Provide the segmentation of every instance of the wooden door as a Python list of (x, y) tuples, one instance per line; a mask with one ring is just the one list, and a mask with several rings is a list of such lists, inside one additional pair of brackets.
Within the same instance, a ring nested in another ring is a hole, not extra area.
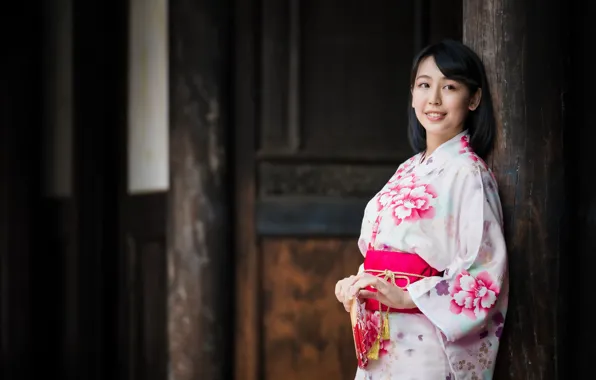
[(387, 180), (399, 164), (412, 154), (407, 139), (407, 114), (410, 67), (415, 52), (428, 42), (447, 37), (461, 39), (461, 1), (377, 1), (368, 4), (327, 0), (264, 0), (260, 2), (237, 2), (237, 62), (241, 62), (236, 71), (236, 259), (237, 274), (236, 375), (237, 379), (348, 379), (353, 377), (356, 363), (348, 316), (334, 297), (334, 285), (340, 278), (355, 273), (363, 260), (356, 243), (365, 204)]
[[(42, 218), (34, 224), (39, 252), (32, 258), (34, 334), (39, 341), (36, 346), (50, 364), (44, 367), (49, 374), (58, 374), (61, 379), (163, 379), (167, 378), (166, 294), (166, 270), (165, 235), (166, 193), (131, 194), (127, 191), (128, 101), (128, 53), (129, 1), (120, 1), (117, 6), (107, 3), (81, 9), (82, 2), (75, 0), (52, 0), (47, 3), (44, 62), (45, 66), (46, 106), (43, 123), (46, 127), (43, 175), (49, 183), (69, 177), (65, 185), (52, 185), (40, 202)], [(55, 162), (57, 151), (70, 159)]]

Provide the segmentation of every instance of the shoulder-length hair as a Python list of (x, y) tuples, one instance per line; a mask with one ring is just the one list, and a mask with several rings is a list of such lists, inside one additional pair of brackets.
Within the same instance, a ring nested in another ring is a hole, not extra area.
[[(460, 42), (447, 39), (424, 48), (414, 59), (411, 73), (410, 84), (413, 89), (419, 66), (423, 59), (430, 56), (434, 57), (436, 64), (445, 77), (459, 82), (465, 85), (473, 95), (479, 87), (482, 91), (480, 103), (477, 108), (469, 113), (464, 126), (470, 135), (470, 144), (475, 153), (484, 159), (492, 152), (496, 134), (496, 122), (494, 114), (492, 99), (484, 66), (481, 60), (473, 50)], [(412, 106), (412, 95), (410, 90), (410, 96), (408, 116), (409, 120), (408, 135), (410, 145), (417, 154), (426, 149), (426, 131), (420, 123)]]

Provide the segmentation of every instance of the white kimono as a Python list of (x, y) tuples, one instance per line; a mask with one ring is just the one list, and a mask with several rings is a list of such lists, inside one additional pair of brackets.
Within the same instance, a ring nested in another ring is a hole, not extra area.
[(503, 218), (496, 182), (490, 169), (470, 148), (468, 133), (464, 131), (440, 146), (421, 163), (422, 154), (418, 154), (403, 163), (385, 186), (371, 199), (365, 210), (358, 244), (363, 256), (369, 248), (374, 226), (378, 229), (371, 249), (416, 253), (442, 275), (422, 279), (408, 286), (407, 290), (422, 314), (390, 313), (390, 337), (379, 359), (371, 361), (366, 370), (358, 369), (355, 379), (443, 380), (492, 379), (501, 334), (506, 315), (508, 299), (507, 254), (502, 228)]

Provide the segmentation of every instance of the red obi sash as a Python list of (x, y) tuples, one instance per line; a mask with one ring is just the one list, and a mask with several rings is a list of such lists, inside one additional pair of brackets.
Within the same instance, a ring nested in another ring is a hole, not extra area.
[[(370, 360), (375, 360), (385, 352), (385, 346), (390, 337), (388, 316), (389, 312), (413, 313), (420, 313), (420, 309), (394, 309), (381, 304), (377, 300), (367, 299), (363, 305), (359, 300), (355, 299), (350, 310), (350, 314), (357, 359), (359, 368), (366, 368)], [(410, 284), (422, 278), (441, 274), (418, 255), (403, 252), (368, 250), (364, 262), (364, 271), (383, 278), (404, 289)], [(368, 286), (366, 290), (377, 291)]]
[[(441, 273), (433, 268), (424, 260), (416, 254), (393, 251), (368, 250), (365, 257), (364, 264), (364, 271), (382, 278), (405, 290), (408, 285), (426, 277), (435, 276)], [(396, 309), (381, 305), (377, 300), (371, 299), (366, 300), (366, 309), (374, 311), (410, 313), (420, 313), (420, 310), (416, 308), (410, 309)], [(368, 287), (367, 290), (376, 291), (374, 288)]]

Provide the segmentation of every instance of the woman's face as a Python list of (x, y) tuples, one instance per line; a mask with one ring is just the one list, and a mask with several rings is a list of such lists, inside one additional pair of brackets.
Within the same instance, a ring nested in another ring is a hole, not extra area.
[(480, 89), (472, 96), (464, 84), (446, 78), (436, 65), (434, 57), (430, 56), (423, 59), (419, 65), (418, 70), (412, 90), (412, 106), (419, 121), (426, 131), (428, 137), (439, 137), (443, 140), (447, 140), (461, 132), (464, 127), (464, 123), (469, 111), (476, 109), (480, 101), (481, 93)]

